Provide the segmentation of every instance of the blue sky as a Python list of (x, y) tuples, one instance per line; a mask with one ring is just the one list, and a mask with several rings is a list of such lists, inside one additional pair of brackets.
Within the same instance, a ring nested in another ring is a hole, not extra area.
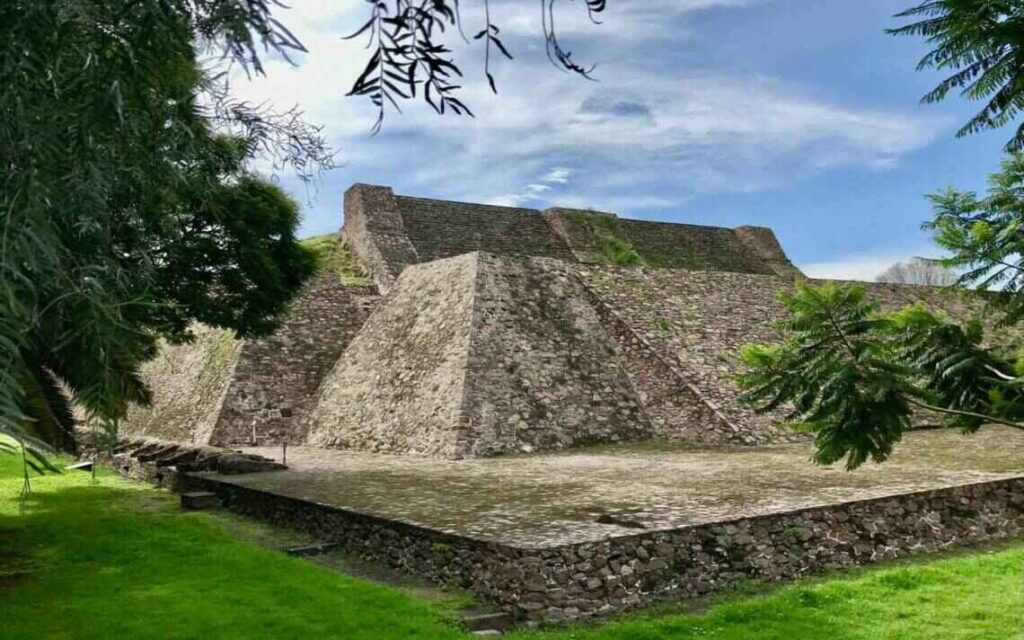
[[(239, 95), (287, 107), (297, 103), (339, 149), (343, 166), (323, 177), (315, 194), (283, 175), (282, 184), (304, 202), (303, 235), (333, 232), (340, 226), (343, 191), (354, 182), (391, 185), (398, 193), (540, 208), (559, 205), (613, 211), (624, 217), (727, 226), (753, 224), (773, 227), (793, 260), (812, 275), (870, 279), (894, 261), (936, 253), (919, 225), (931, 215), (924, 194), (949, 186), (981, 190), (998, 163), (1010, 129), (955, 140), (955, 131), (979, 105), (954, 97), (939, 105), (920, 106), (919, 100), (942, 76), (914, 69), (927, 48), (923, 40), (888, 36), (883, 31), (897, 23), (891, 16), (913, 0), (610, 0), (603, 26), (590, 25), (579, 3), (564, 2), (558, 17), (564, 42), (579, 60), (597, 63), (598, 82), (587, 82), (553, 69), (544, 56), (537, 1), (492, 0), (492, 12), (517, 60), (496, 65), (500, 95), (491, 96), (482, 75), (480, 47), (455, 44), (467, 78), (463, 97), (478, 115), (475, 119), (436, 116), (422, 104), (409, 104), (403, 115), (390, 112), (380, 135), (369, 135), (375, 112), (368, 102), (343, 96), (366, 58), (360, 44), (339, 39), (361, 21), (367, 5), (358, 0), (295, 0), (282, 17), (311, 50), (296, 67), (272, 63), (266, 78), (234, 84)], [(467, 32), (477, 31), (479, 1), (464, 0)]]

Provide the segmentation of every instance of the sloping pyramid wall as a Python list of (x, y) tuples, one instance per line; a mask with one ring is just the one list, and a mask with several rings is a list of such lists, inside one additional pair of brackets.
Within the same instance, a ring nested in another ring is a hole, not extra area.
[(458, 427), (468, 350), (476, 265), (474, 253), (436, 263), (407, 267), (323, 382), (308, 421), (309, 444), (376, 451), (455, 457), (459, 450)]
[(318, 387), (353, 337), (360, 329), (379, 298), (374, 287), (345, 285), (333, 274), (315, 276), (291, 305), (279, 329), (272, 336), (245, 341), (210, 440), (213, 445), (299, 443), (305, 440), (303, 426)]
[(581, 444), (650, 438), (652, 432), (626, 374), (616, 361), (614, 349), (593, 309), (582, 296), (582, 287), (562, 261), (540, 258), (515, 258), (478, 252), (406, 268), (388, 296), (347, 349), (323, 385), (309, 421), (309, 444), (457, 458), (523, 451), (554, 450)]
[(644, 440), (653, 434), (634, 390), (593, 307), (588, 303), (572, 266), (558, 260), (543, 258), (517, 258), (480, 253), (477, 258), (478, 268), (464, 406), (465, 452), (470, 455), (488, 455), (511, 451), (556, 450), (584, 444)]
[(378, 298), (374, 287), (346, 285), (333, 273), (315, 276), (294, 300), (278, 331), (263, 339), (239, 340), (230, 332), (197, 325), (194, 343), (164, 346), (158, 358), (144, 365), (141, 374), (154, 395), (151, 407), (132, 407), (120, 430), (127, 435), (144, 435), (183, 443), (230, 445), (275, 444), (285, 440), (293, 444), (301, 443), (305, 436), (302, 427), (319, 384), (361, 326)]
[(610, 259), (609, 252), (628, 250), (632, 252), (637, 263), (659, 268), (704, 270), (762, 274), (800, 274), (789, 261), (771, 230), (758, 227), (729, 228), (625, 219), (612, 213), (553, 208), (543, 214), (554, 233), (561, 237), (578, 261), (585, 264), (607, 265), (616, 263)]
[[(612, 213), (554, 208), (542, 213), (536, 210), (398, 196), (389, 187), (355, 184), (345, 192), (345, 219), (340, 235), (346, 246), (356, 255), (384, 293), (407, 266), (476, 251), (498, 254), (554, 258), (587, 264), (643, 264), (655, 267), (782, 275), (790, 279), (802, 275), (789, 260), (771, 229), (760, 227), (727, 228), (623, 219)], [(635, 262), (623, 263), (616, 254), (624, 250), (634, 253)]]
[(242, 348), (243, 341), (236, 339), (231, 331), (198, 326), (194, 329), (195, 341), (181, 345), (164, 345), (158, 358), (144, 364), (140, 372), (153, 394), (151, 407), (130, 406), (128, 413), (120, 426), (121, 433), (128, 435), (149, 436), (171, 441), (200, 444), (207, 444), (218, 418)]
[[(790, 279), (776, 276), (718, 272), (635, 268), (631, 269), (590, 266), (580, 271), (587, 285), (632, 331), (675, 367), (709, 405), (730, 424), (737, 443), (754, 444), (792, 439), (793, 435), (776, 426), (781, 414), (757, 415), (739, 402), (740, 390), (733, 378), (739, 368), (729, 359), (744, 345), (751, 342), (772, 343), (782, 338), (773, 323), (783, 318), (785, 313), (777, 294), (793, 287)], [(889, 310), (921, 302), (932, 309), (941, 309), (956, 318), (964, 319), (980, 311), (981, 304), (954, 291), (922, 286), (858, 283), (868, 288), (868, 295)], [(657, 388), (664, 378), (660, 375), (653, 376), (641, 370), (636, 373), (633, 380), (638, 389)], [(686, 440), (707, 441), (704, 436), (714, 424), (710, 421), (702, 425), (690, 425), (682, 435)], [(674, 409), (665, 419), (684, 414)]]

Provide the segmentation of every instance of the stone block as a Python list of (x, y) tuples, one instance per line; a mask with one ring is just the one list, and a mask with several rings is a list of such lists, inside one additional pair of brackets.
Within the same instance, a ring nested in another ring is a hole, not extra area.
[(286, 550), (288, 555), (299, 557), (309, 557), (323, 554), (336, 549), (340, 546), (338, 543), (328, 542), (322, 542), (320, 543), (291, 547)]
[(513, 624), (513, 618), (510, 613), (502, 612), (473, 612), (459, 616), (459, 621), (465, 629), (472, 632), (479, 631), (493, 631), (502, 632), (511, 628)]
[(194, 492), (181, 493), (181, 508), (189, 510), (200, 510), (220, 507), (219, 499), (215, 493), (204, 491), (198, 491)]

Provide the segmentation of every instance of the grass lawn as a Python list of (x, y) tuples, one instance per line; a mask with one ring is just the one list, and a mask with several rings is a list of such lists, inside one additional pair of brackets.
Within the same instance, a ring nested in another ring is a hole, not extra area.
[[(103, 473), (94, 484), (88, 473), (76, 472), (34, 479), (32, 496), (22, 505), (17, 498), (21, 483), (14, 457), (0, 456), (0, 638), (164, 638), (335, 638), (344, 639), (467, 638), (444, 619), (451, 602), (423, 599), (408, 591), (353, 578), (239, 539), (240, 528), (261, 528), (226, 515), (179, 512), (176, 496)], [(734, 595), (713, 600), (702, 613), (667, 609), (593, 626), (521, 632), (513, 637), (523, 640), (640, 640), (705, 638), (728, 639), (961, 639), (1024, 640), (1024, 541), (992, 549), (862, 571), (843, 577), (797, 583), (756, 595)]]

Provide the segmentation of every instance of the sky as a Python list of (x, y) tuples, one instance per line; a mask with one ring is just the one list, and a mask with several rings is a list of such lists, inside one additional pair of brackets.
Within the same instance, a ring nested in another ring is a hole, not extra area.
[[(370, 133), (377, 113), (368, 100), (344, 96), (366, 61), (365, 42), (341, 39), (365, 21), (368, 5), (361, 0), (296, 0), (278, 16), (310, 50), (291, 63), (271, 61), (265, 77), (234, 79), (237, 96), (286, 108), (297, 104), (339, 151), (340, 167), (322, 176), (312, 191), (285, 173), (277, 178), (303, 205), (302, 236), (333, 232), (341, 226), (344, 189), (357, 182), (392, 186), (398, 194), (544, 209), (553, 206), (592, 208), (631, 218), (721, 226), (758, 225), (772, 227), (792, 260), (810, 276), (869, 280), (896, 261), (939, 254), (920, 224), (931, 217), (926, 194), (951, 186), (980, 192), (999, 163), (1010, 129), (955, 139), (955, 132), (980, 105), (954, 96), (937, 105), (920, 105), (919, 98), (943, 78), (937, 71), (914, 69), (928, 48), (921, 38), (887, 36), (883, 31), (900, 23), (891, 16), (913, 0), (610, 0), (601, 25), (590, 24), (580, 2), (562, 1), (557, 16), (562, 43), (581, 62), (597, 64), (594, 83), (555, 69), (545, 57), (538, 4), (535, 0), (491, 0), (491, 14), (515, 60), (493, 63), (499, 94), (492, 95), (483, 74), (481, 44), (450, 40), (466, 78), (462, 95), (477, 117), (438, 116), (421, 102), (404, 104), (402, 114), (389, 110), (380, 134)], [(462, 0), (466, 33), (481, 29), (481, 0)]]

